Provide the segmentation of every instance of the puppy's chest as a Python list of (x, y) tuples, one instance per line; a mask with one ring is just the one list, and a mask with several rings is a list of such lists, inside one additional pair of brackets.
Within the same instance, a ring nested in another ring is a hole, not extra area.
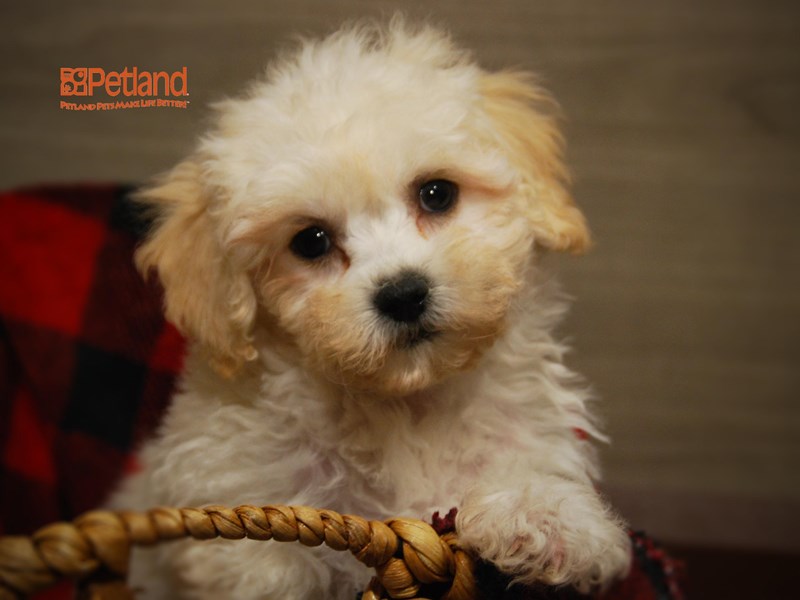
[(333, 410), (329, 404), (306, 401), (287, 402), (285, 398), (217, 411), (214, 427), (201, 426), (196, 416), (204, 404), (202, 394), (180, 397), (162, 438), (147, 452), (151, 482), (165, 496), (154, 501), (184, 504), (212, 503), (303, 504), (378, 517), (401, 513), (428, 516), (435, 510), (447, 510), (460, 502), (464, 492), (490, 471), (490, 459), (509, 440), (496, 427), (489, 437), (485, 428), (472, 425), (481, 419), (464, 420), (440, 413), (422, 419), (408, 410), (365, 412), (359, 409), (344, 414)]
[(268, 504), (303, 504), (377, 518), (384, 518), (404, 514), (427, 518), (435, 511), (446, 511), (459, 504), (464, 491), (479, 478), (484, 468), (480, 459), (465, 459), (451, 448), (430, 446), (417, 439), (415, 443), (389, 436), (381, 444), (371, 447), (352, 447), (346, 446), (320, 448), (314, 439), (296, 440), (289, 445), (271, 443), (267, 437), (251, 444), (223, 444), (215, 448), (208, 448), (203, 461), (193, 471), (203, 483), (200, 503), (217, 502), (235, 505), (245, 503)]
[(430, 516), (434, 510), (448, 510), (459, 503), (465, 491), (484, 476), (488, 467), (487, 442), (464, 431), (459, 433), (445, 422), (416, 426), (412, 423), (400, 421), (376, 432), (361, 430), (360, 435), (342, 436), (338, 446), (320, 454), (320, 460), (333, 463), (346, 474), (347, 483), (336, 500), (346, 504), (352, 503), (356, 506), (365, 499), (369, 505), (383, 507), (391, 514), (415, 514), (419, 516)]

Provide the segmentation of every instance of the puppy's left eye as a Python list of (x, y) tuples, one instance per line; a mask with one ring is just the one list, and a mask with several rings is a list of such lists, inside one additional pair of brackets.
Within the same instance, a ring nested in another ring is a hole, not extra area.
[(433, 213), (440, 213), (448, 211), (456, 202), (458, 195), (458, 186), (454, 183), (450, 181), (442, 179), (425, 182), (420, 188), (419, 193), (419, 199), (420, 205), (425, 211)]
[(323, 228), (316, 226), (312, 226), (298, 232), (291, 241), (290, 248), (296, 256), (309, 260), (313, 260), (321, 257), (329, 252), (331, 248), (331, 240), (329, 235)]

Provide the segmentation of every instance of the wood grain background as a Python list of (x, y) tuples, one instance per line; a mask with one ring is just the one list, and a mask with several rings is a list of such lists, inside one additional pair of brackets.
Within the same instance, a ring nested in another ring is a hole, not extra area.
[[(529, 0), (409, 2), (300, 0), (293, 2), (246, 0), (113, 3), (99, 0), (77, 2), (3, 2), (0, 6), (0, 185), (5, 187), (34, 182), (89, 180), (141, 181), (169, 167), (188, 151), (205, 124), (207, 102), (237, 92), (294, 33), (322, 33), (348, 18), (390, 14), (397, 9), (445, 25), (489, 67), (519, 66), (538, 71), (564, 107), (576, 197), (587, 213), (598, 243), (584, 259), (560, 259), (566, 286), (578, 299), (563, 332), (577, 348), (570, 362), (595, 385), (615, 444), (604, 450), (609, 495), (634, 524), (670, 541), (800, 551), (800, 280), (800, 4), (796, 2), (729, 0), (646, 2), (639, 0)], [(166, 71), (188, 65), (191, 108), (72, 113), (58, 110), (59, 66), (97, 66), (114, 69), (134, 66)]]

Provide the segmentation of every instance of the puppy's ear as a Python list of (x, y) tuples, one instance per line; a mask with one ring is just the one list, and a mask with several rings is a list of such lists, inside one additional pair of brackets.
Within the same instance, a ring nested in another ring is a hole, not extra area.
[(217, 370), (226, 375), (233, 375), (244, 362), (256, 358), (251, 333), (256, 311), (255, 294), (246, 273), (235, 270), (222, 245), (209, 205), (210, 196), (204, 185), (201, 167), (191, 159), (180, 164), (154, 185), (139, 192), (137, 199), (155, 213), (154, 229), (135, 254), (136, 265), (145, 277), (153, 270), (157, 273), (164, 288), (166, 316), (184, 335), (200, 344)]
[(567, 190), (569, 176), (563, 162), (563, 140), (553, 115), (555, 104), (548, 94), (536, 86), (528, 74), (514, 72), (484, 73), (480, 85), (484, 110), (491, 121), (500, 144), (508, 154), (512, 163), (521, 173), (523, 190), (529, 197), (529, 214), (539, 245), (554, 250), (581, 253), (590, 246), (590, 234), (584, 217), (574, 203)]

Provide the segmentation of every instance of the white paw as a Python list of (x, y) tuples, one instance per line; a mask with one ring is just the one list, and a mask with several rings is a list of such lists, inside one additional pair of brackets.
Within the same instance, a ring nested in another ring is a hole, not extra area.
[(461, 541), (485, 560), (492, 562), (499, 570), (511, 576), (515, 582), (526, 584), (540, 582), (551, 585), (569, 584), (584, 593), (607, 586), (626, 575), (631, 563), (631, 544), (623, 524), (611, 514), (595, 491), (587, 486), (557, 479), (538, 493), (531, 490), (486, 494), (472, 493), (458, 512), (456, 527)]

